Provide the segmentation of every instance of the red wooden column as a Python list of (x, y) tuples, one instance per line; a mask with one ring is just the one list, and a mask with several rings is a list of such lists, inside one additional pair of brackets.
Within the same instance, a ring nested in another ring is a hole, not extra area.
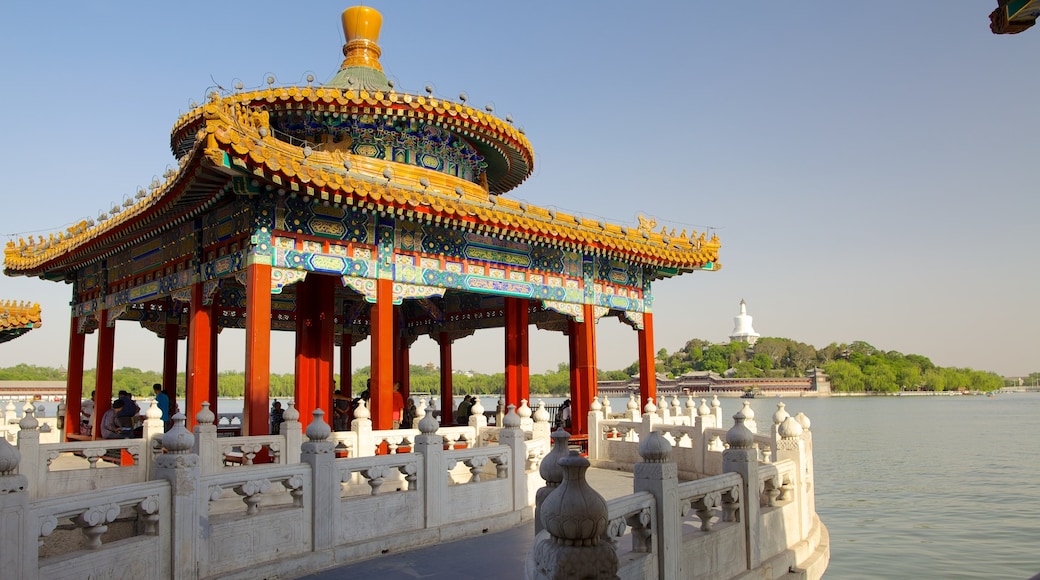
[(95, 418), (93, 434), (95, 438), (101, 438), (100, 431), (101, 420), (112, 405), (112, 394), (114, 351), (115, 327), (108, 325), (108, 318), (109, 314), (107, 310), (102, 310), (98, 316), (99, 321), (97, 347), (96, 382)]
[(217, 417), (219, 410), (218, 369), (218, 317), (219, 307), (215, 300), (210, 307), (210, 359), (209, 395), (210, 409)]
[(370, 310), (372, 371), (370, 396), (371, 418), (374, 430), (392, 429), (392, 396), (394, 373), (394, 336), (396, 332), (393, 322), (392, 281), (388, 279), (377, 279), (376, 284), (377, 301)]
[(528, 300), (519, 298), (507, 297), (504, 299), (505, 349), (505, 404), (519, 407), (521, 399), (526, 398), (526, 393), (529, 389), (528, 342)]
[(455, 424), (454, 414), (455, 408), (453, 401), (453, 387), (452, 350), (451, 346), (453, 341), (446, 332), (441, 332), (438, 337), (440, 360), (440, 391), (441, 399), (440, 410), (441, 414), (440, 421), (442, 426), (451, 426)]
[(339, 280), (332, 276), (317, 276), (312, 274), (316, 288), (314, 292), (316, 315), (316, 324), (314, 330), (314, 341), (316, 388), (316, 406), (325, 412), (325, 421), (332, 425), (333, 393), (335, 382), (333, 369), (334, 365), (335, 302), (335, 286)]
[(309, 424), (314, 410), (317, 406), (316, 389), (316, 339), (314, 331), (317, 322), (315, 314), (317, 305), (314, 293), (314, 275), (309, 275), (306, 279), (295, 284), (296, 298), (295, 315), (296, 321), (294, 391), (295, 405), (300, 414), (300, 420), (305, 425)]
[[(340, 388), (345, 396), (349, 398), (353, 398), (352, 385), (352, 333), (344, 331), (341, 335), (340, 358)], [(343, 325), (347, 325), (346, 320)]]
[(653, 320), (652, 313), (646, 312), (643, 317), (643, 328), (637, 331), (638, 335), (640, 390), (640, 409), (644, 408), (650, 397), (657, 399), (656, 388), (656, 368), (655, 364), (656, 354), (654, 350), (653, 327)]
[(595, 320), (593, 306), (585, 303), (583, 313), (584, 321), (576, 324), (577, 335), (576, 340), (577, 388), (572, 387), (573, 395), (571, 405), (572, 434), (587, 434), (587, 417), (591, 404), (591, 399), (596, 392), (597, 382), (595, 331)]
[(192, 285), (189, 315), (185, 409), (181, 409), (186, 416), (185, 428), (192, 430), (196, 423), (195, 415), (201, 410), (201, 402), (208, 401), (212, 406), (216, 403), (211, 399), (210, 384), (214, 362), (211, 357), (213, 351), (211, 343), (213, 332), (212, 308), (203, 304), (204, 298), (203, 284), (200, 282)]
[(176, 399), (176, 382), (178, 370), (178, 347), (179, 325), (176, 323), (171, 323), (167, 322), (164, 326), (164, 348), (162, 381), (163, 391), (168, 397), (171, 404), (171, 412), (172, 410), (172, 404)]
[[(523, 299), (521, 302), (521, 308), (519, 313), (521, 332), (521, 337), (518, 348), (521, 373), (520, 374), (520, 399), (530, 401), (530, 379), (529, 346), (530, 341), (529, 334), (529, 300)], [(518, 401), (516, 404), (519, 409), (520, 404)]]
[(406, 400), (410, 395), (410, 351), (411, 345), (402, 338), (401, 346), (397, 353), (398, 358), (397, 363), (398, 371), (396, 381), (400, 383), (402, 397)]
[[(246, 316), (245, 393), (243, 424), (243, 435), (267, 434), (269, 430), (269, 417), (271, 305), (271, 265), (255, 263), (247, 266), (246, 301), (247, 312)], [(301, 414), (301, 422), (306, 420)]]
[[(67, 368), (67, 385), (65, 430), (66, 436), (71, 433), (79, 434), (81, 406), (81, 402), (83, 398), (83, 379), (85, 344), (85, 334), (78, 332), (77, 318), (73, 314), (70, 326), (69, 352)], [(98, 422), (101, 417), (96, 417), (94, 423)]]

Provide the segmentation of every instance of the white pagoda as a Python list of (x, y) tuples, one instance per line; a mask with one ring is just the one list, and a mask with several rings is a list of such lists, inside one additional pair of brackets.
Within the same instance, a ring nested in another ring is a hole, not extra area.
[(742, 341), (746, 342), (750, 345), (754, 345), (757, 340), (761, 335), (754, 331), (752, 324), (753, 317), (747, 314), (746, 302), (742, 299), (740, 302), (740, 307), (739, 314), (734, 319), (735, 326), (733, 332), (730, 336), (731, 342), (738, 341)]

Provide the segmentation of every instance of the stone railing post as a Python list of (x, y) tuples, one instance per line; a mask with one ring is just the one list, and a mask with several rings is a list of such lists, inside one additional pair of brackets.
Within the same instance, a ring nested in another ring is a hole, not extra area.
[(526, 512), (522, 519), (533, 516), (527, 501), (528, 496), (526, 471), (527, 449), (525, 435), (520, 426), (521, 421), (519, 416), (516, 412), (515, 405), (508, 405), (506, 414), (502, 418), (502, 428), (499, 434), (499, 444), (510, 446), (510, 452), (508, 468), (512, 484), (513, 496), (513, 511), (523, 510)]
[(715, 424), (713, 425), (717, 428), (722, 428), (724, 423), (723, 422), (723, 414), (721, 404), (718, 399), (717, 395), (713, 395), (712, 400), (710, 404), (713, 415), (715, 419)]
[(18, 420), (16, 407), (13, 401), (9, 401), (5, 406), (4, 421), (5, 425), (15, 424)]
[(532, 439), (549, 440), (551, 437), (552, 428), (549, 422), (549, 414), (545, 407), (544, 401), (539, 400), (538, 405), (532, 416)]
[(604, 419), (611, 420), (612, 410), (609, 396), (604, 395), (602, 398), (602, 410)]
[[(786, 404), (781, 401), (777, 403), (777, 411), (772, 416), (773, 423), (771, 428), (771, 432), (773, 447), (774, 451), (778, 449), (778, 445), (780, 438), (778, 433), (780, 425), (791, 415), (785, 410)], [(779, 457), (775, 457), (773, 461), (778, 461)]]
[(150, 480), (154, 478), (155, 458), (156, 453), (152, 450), (157, 446), (161, 449), (161, 438), (164, 433), (164, 423), (162, 420), (162, 412), (159, 408), (156, 401), (153, 400), (146, 411), (142, 429), (142, 438), (145, 443), (145, 447), (141, 454), (139, 460), (143, 462), (143, 468), (146, 479)]
[(34, 579), (38, 577), (38, 549), (36, 532), (30, 524), (30, 511), (29, 507), (30, 495), (29, 482), (26, 476), (18, 473), (21, 455), (19, 449), (9, 443), (5, 437), (0, 437), (0, 544), (3, 548), (0, 552), (0, 569), (5, 577)]
[(20, 456), (19, 473), (27, 478), (27, 487), (31, 499), (38, 499), (42, 496), (43, 482), (47, 469), (45, 461), (41, 461), (40, 454), (40, 439), (39, 424), (34, 415), (34, 409), (30, 406), (26, 406), (23, 416), (18, 422), (17, 445)]
[(726, 440), (730, 447), (723, 452), (723, 473), (734, 472), (742, 477), (740, 511), (739, 518), (743, 525), (745, 533), (746, 559), (748, 570), (754, 570), (761, 564), (760, 542), (760, 486), (758, 453), (754, 446), (754, 435), (744, 424), (744, 416), (739, 410), (734, 416), (734, 426), (727, 432)]
[[(57, 409), (58, 427), (58, 441), (62, 442), (66, 441), (67, 429), (66, 417), (67, 413), (67, 407), (66, 402), (64, 399), (59, 402)], [(78, 431), (78, 417), (73, 428)]]
[(792, 460), (795, 464), (795, 481), (791, 482), (792, 491), (798, 514), (798, 520), (800, 528), (798, 537), (802, 539), (811, 527), (812, 512), (807, 509), (807, 496), (812, 494), (807, 492), (805, 481), (805, 471), (807, 467), (805, 442), (801, 437), (804, 430), (800, 423), (789, 414), (777, 428), (779, 439), (776, 447), (777, 461)]
[(639, 409), (639, 405), (635, 394), (630, 394), (628, 403), (626, 405), (626, 420), (634, 422), (637, 422), (641, 420), (641, 415)]
[(290, 401), (283, 413), (283, 421), (279, 426), (279, 432), (285, 439), (285, 447), (282, 451), (286, 464), (296, 464), (301, 462), (301, 446), (303, 443), (303, 431), (299, 421), (300, 417), (299, 411), (295, 408), (294, 401)]
[(558, 464), (563, 471), (563, 481), (546, 497), (542, 506), (542, 520), (549, 537), (536, 538), (527, 564), (535, 579), (580, 578), (616, 579), (619, 564), (615, 548), (605, 536), (608, 523), (608, 509), (605, 499), (588, 484), (584, 476), (591, 463), (576, 451), (570, 451), (568, 455), (559, 460)]
[(414, 452), (423, 456), (422, 470), (417, 474), (422, 496), (425, 529), (435, 528), (447, 521), (451, 506), (446, 504), (448, 480), (444, 446), (444, 438), (436, 433), (440, 425), (438, 421), (431, 413), (419, 421), (420, 434), (415, 437)]
[[(214, 423), (216, 416), (210, 409), (209, 401), (203, 401), (199, 411), (196, 415), (196, 423), (194, 430), (192, 453), (198, 456), (200, 467), (203, 473), (212, 473), (221, 469), (223, 462), (223, 457), (217, 441), (217, 427)], [(165, 442), (165, 435), (163, 441)]]
[[(209, 561), (208, 549), (201, 533), (204, 526), (209, 525), (200, 522), (200, 502), (206, 491), (200, 489), (201, 481), (199, 456), (192, 452), (195, 443), (193, 435), (184, 428), (185, 414), (179, 413), (172, 417), (173, 427), (163, 435), (162, 442), (166, 452), (156, 457), (156, 477), (171, 482), (171, 578), (178, 580), (198, 579), (199, 566)], [(204, 404), (204, 410), (208, 411), (208, 405)]]
[(567, 455), (570, 434), (561, 429), (553, 432), (551, 436), (553, 443), (552, 449), (543, 458), (539, 467), (539, 474), (545, 482), (545, 486), (538, 489), (536, 493), (535, 510), (535, 536), (544, 529), (542, 518), (542, 505), (551, 492), (555, 490), (562, 481), (564, 472), (557, 462)]
[(527, 399), (523, 399), (520, 406), (517, 408), (516, 412), (520, 420), (520, 429), (526, 432), (532, 432), (533, 430), (534, 422), (532, 417), (533, 411), (528, 405)]
[[(329, 440), (332, 432), (330, 426), (323, 421), (324, 411), (320, 408), (313, 410), (313, 419), (306, 429), (307, 441), (298, 446), (300, 460), (312, 468), (312, 548), (316, 552), (332, 547), (336, 535), (335, 524), (340, 513), (340, 489), (339, 480), (334, 471), (335, 451), (335, 443)], [(291, 429), (299, 433), (299, 428), (294, 425), (288, 428), (283, 427), (281, 432), (286, 433)], [(291, 405), (289, 409), (296, 410)], [(297, 419), (300, 414), (296, 411)]]
[(799, 412), (795, 417), (803, 429), (801, 436), (804, 446), (804, 450), (805, 466), (803, 471), (804, 479), (804, 489), (800, 492), (804, 494), (806, 502), (806, 509), (808, 514), (815, 514), (815, 508), (814, 461), (813, 438), (811, 430), (811, 421), (803, 412)]
[(672, 446), (659, 432), (651, 432), (648, 437), (640, 441), (638, 449), (643, 461), (634, 465), (634, 479), (633, 486), (635, 492), (648, 491), (654, 495), (656, 502), (656, 515), (653, 519), (655, 526), (651, 540), (655, 542), (658, 567), (658, 578), (682, 578), (680, 571), (682, 540), (680, 513), (678, 502), (678, 478), (677, 465), (669, 460)]
[[(481, 403), (479, 397), (474, 396), (474, 400), (470, 410), (470, 415), (468, 421), (468, 425), (477, 429), (479, 435), (479, 430), (487, 427), (487, 418), (484, 414), (485, 409)], [(479, 445), (479, 437), (477, 437), (477, 445)]]
[(652, 432), (654, 425), (658, 424), (662, 421), (657, 414), (658, 408), (653, 399), (651, 396), (644, 408), (644, 413), (642, 417), (642, 424), (639, 433), (639, 440), (642, 441)]
[(592, 460), (596, 460), (600, 459), (600, 451), (603, 434), (599, 423), (605, 419), (602, 410), (602, 406), (597, 397), (593, 397), (588, 414), (588, 438), (587, 442), (588, 448), (588, 457)]
[(671, 424), (672, 411), (667, 399), (667, 397), (659, 397), (660, 404), (657, 413), (662, 423), (667, 424)]
[(356, 434), (357, 442), (357, 446), (354, 450), (353, 457), (367, 457), (374, 456), (376, 452), (375, 447), (375, 442), (372, 429), (372, 423), (370, 419), (370, 412), (364, 399), (361, 399), (357, 408), (355, 409), (354, 418), (351, 424), (351, 430)]

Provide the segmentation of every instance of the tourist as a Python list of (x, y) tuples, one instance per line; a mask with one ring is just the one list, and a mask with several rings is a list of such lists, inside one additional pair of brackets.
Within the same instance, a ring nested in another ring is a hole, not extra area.
[(571, 420), (572, 412), (570, 399), (566, 399), (563, 403), (558, 411), (556, 423), (557, 428), (569, 429), (571, 426)]
[(344, 431), (348, 430), (351, 411), (351, 400), (339, 389), (334, 391), (333, 402), (333, 409), (334, 413), (333, 422), (333, 427), (335, 431)]
[(119, 400), (123, 402), (121, 406), (121, 410), (117, 412), (116, 416), (121, 426), (132, 429), (134, 426), (134, 418), (140, 413), (140, 408), (129, 393), (125, 390), (119, 390)]
[(469, 417), (473, 403), (473, 397), (470, 395), (466, 395), (460, 403), (456, 412), (456, 422), (460, 425), (468, 425)]
[(281, 403), (276, 399), (272, 405), (272, 409), (270, 413), (270, 430), (271, 434), (280, 434), (280, 425), (284, 420), (284, 411)]
[(170, 419), (170, 400), (167, 394), (163, 390), (161, 384), (157, 383), (153, 385), (154, 399), (158, 407), (162, 413), (162, 419), (164, 423), (164, 430), (168, 430)]
[(121, 399), (117, 399), (113, 401), (112, 406), (104, 415), (101, 422), (100, 427), (101, 436), (105, 439), (109, 439), (126, 438), (128, 430), (123, 427), (119, 419), (119, 413), (123, 411), (126, 403)]
[(81, 401), (80, 420), (80, 435), (91, 436), (94, 424), (94, 416), (95, 404), (94, 400), (96, 391), (92, 391), (90, 398)]
[(404, 399), (401, 390), (401, 386), (399, 382), (395, 381), (393, 384), (392, 403), (392, 413), (393, 429), (401, 428), (402, 413), (404, 408)]
[(401, 428), (409, 429), (415, 428), (413, 424), (416, 417), (416, 406), (413, 398), (409, 397), (405, 402), (405, 406), (402, 412)]

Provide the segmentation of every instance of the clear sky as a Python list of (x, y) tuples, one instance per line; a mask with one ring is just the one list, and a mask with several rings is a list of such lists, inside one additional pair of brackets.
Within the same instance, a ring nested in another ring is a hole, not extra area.
[[(987, 15), (996, 2), (889, 2), (367, 2), (384, 13), (381, 62), (399, 90), (420, 94), (428, 83), (443, 99), (467, 92), (471, 106), (489, 103), (523, 127), (536, 152), (534, 175), (508, 196), (633, 226), (641, 213), (679, 230), (713, 228), (721, 238), (723, 270), (660, 281), (655, 286), (656, 347), (674, 351), (691, 338), (726, 341), (743, 297), (759, 333), (816, 345), (864, 340), (882, 349), (926, 355), (941, 366), (970, 367), (1012, 376), (1040, 370), (1040, 295), (1037, 161), (1040, 28), (1009, 37), (990, 34)], [(0, 239), (54, 232), (120, 202), (174, 163), (167, 137), (178, 116), (216, 87), (260, 87), (271, 73), (280, 85), (329, 80), (342, 61), (339, 14), (350, 2), (19, 2), (7, 8), (0, 43), (5, 62), (0, 103), (5, 119), (0, 146)], [(44, 327), (0, 346), (0, 365), (66, 365), (71, 287), (35, 279), (0, 277), (0, 299), (35, 300), (43, 307)], [(117, 325), (116, 366), (161, 369), (162, 341), (128, 323)], [(484, 331), (456, 344), (455, 367), (498, 373), (503, 361), (502, 331)], [(602, 369), (624, 368), (637, 358), (635, 333), (611, 318), (598, 324), (598, 361)], [(563, 335), (535, 331), (532, 335), (532, 370), (540, 372), (566, 360)], [(220, 370), (242, 369), (244, 334), (229, 330), (220, 335)], [(276, 338), (272, 372), (292, 372), (292, 334)], [(412, 363), (436, 362), (436, 347), (424, 338), (413, 348)], [(368, 342), (355, 349), (355, 367), (368, 364)], [(95, 342), (88, 339), (86, 367), (94, 367)]]

